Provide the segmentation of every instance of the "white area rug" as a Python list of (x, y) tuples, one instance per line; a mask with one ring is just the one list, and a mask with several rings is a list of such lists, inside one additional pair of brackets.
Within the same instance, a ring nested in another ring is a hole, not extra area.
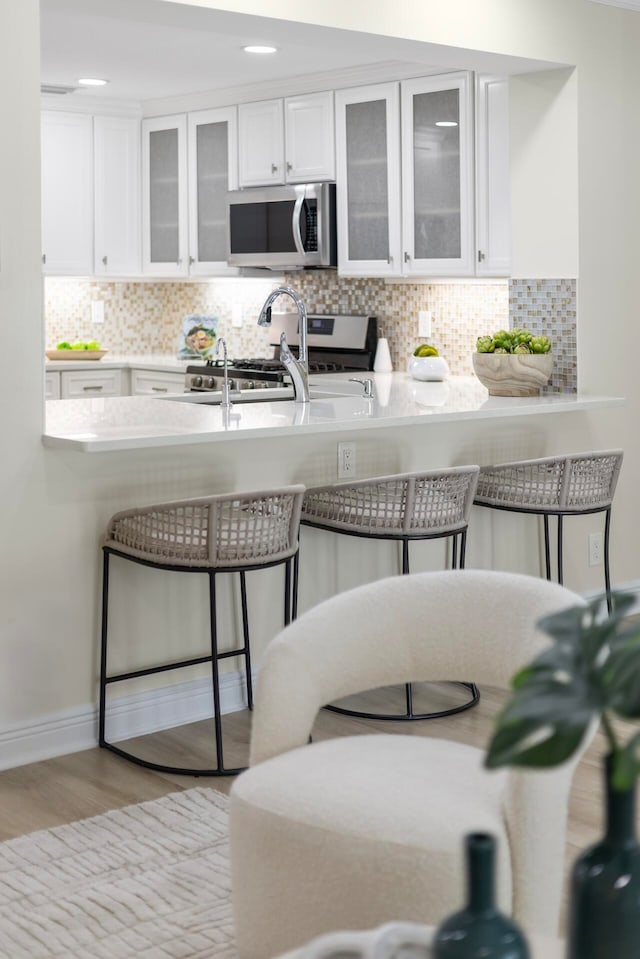
[(228, 798), (208, 788), (195, 788), (84, 820), (0, 843), (0, 956), (21, 959), (60, 957), (79, 959), (236, 959), (232, 927), (228, 842)]

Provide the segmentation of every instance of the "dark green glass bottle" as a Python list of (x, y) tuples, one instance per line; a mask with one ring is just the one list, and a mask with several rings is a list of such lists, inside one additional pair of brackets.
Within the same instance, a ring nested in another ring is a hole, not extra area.
[(466, 836), (466, 851), (468, 898), (466, 907), (445, 920), (437, 930), (434, 942), (434, 959), (525, 959), (529, 959), (529, 951), (525, 938), (515, 923), (496, 909), (494, 892), (495, 884), (495, 838), (482, 832)]
[(605, 835), (601, 841), (585, 850), (574, 863), (571, 880), (569, 911), (568, 959), (637, 959), (640, 954), (640, 848), (637, 843), (635, 824), (635, 783), (629, 790), (617, 791), (611, 785), (611, 757), (606, 758), (604, 783), (605, 805)]

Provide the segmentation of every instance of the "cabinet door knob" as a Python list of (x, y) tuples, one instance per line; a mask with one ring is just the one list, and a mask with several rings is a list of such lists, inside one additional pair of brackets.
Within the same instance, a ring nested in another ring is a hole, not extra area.
[(287, 172), (291, 172), (293, 170), (293, 166), (288, 160), (286, 166)]
[(45, 264), (46, 264), (46, 253), (43, 253), (42, 256), (42, 263)]
[(485, 259), (485, 254), (482, 250), (478, 250), (478, 262), (480, 263), (484, 261)]
[(278, 166), (274, 163), (272, 163), (271, 166), (271, 172), (272, 174), (276, 174), (278, 171)]
[(102, 262), (105, 267), (106, 267), (108, 262), (108, 258), (106, 254), (104, 257), (103, 255)]
[(411, 258), (410, 254), (409, 253), (405, 251), (404, 256), (404, 262), (406, 263), (410, 262)]
[(189, 257), (189, 264), (192, 265), (195, 263), (195, 259), (191, 254)]
[(393, 264), (393, 256), (390, 254), (389, 253), (387, 260), (388, 264), (391, 265)]

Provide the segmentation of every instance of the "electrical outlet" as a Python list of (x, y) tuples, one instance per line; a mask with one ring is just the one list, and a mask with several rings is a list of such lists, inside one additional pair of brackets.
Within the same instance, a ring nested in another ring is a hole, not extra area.
[(354, 443), (348, 443), (344, 442), (338, 444), (337, 450), (338, 458), (338, 478), (349, 478), (355, 476), (356, 460), (356, 448)]
[(418, 325), (418, 335), (424, 338), (428, 338), (431, 336), (432, 328), (432, 312), (428, 310), (420, 310), (418, 313), (419, 324)]
[(93, 300), (91, 303), (91, 319), (92, 323), (100, 324), (104, 322), (104, 300)]
[(600, 532), (594, 532), (589, 534), (588, 540), (589, 548), (589, 566), (598, 566), (603, 564), (603, 534)]

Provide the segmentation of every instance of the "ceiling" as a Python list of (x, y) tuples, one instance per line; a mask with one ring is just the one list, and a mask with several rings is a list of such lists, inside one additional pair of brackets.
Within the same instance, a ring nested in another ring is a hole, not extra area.
[[(471, 51), (453, 51), (425, 43), (235, 13), (163, 0), (41, 0), (41, 83), (76, 87), (79, 77), (98, 77), (110, 80), (106, 87), (79, 90), (74, 96), (106, 97), (113, 99), (144, 101), (266, 82), (396, 60), (416, 65), (416, 72), (448, 68), (482, 68), (480, 55)], [(512, 73), (548, 66), (514, 58), (501, 58), (501, 72)], [(279, 49), (274, 55), (248, 55), (241, 48), (248, 44), (272, 44)], [(496, 71), (495, 58), (485, 69)]]

